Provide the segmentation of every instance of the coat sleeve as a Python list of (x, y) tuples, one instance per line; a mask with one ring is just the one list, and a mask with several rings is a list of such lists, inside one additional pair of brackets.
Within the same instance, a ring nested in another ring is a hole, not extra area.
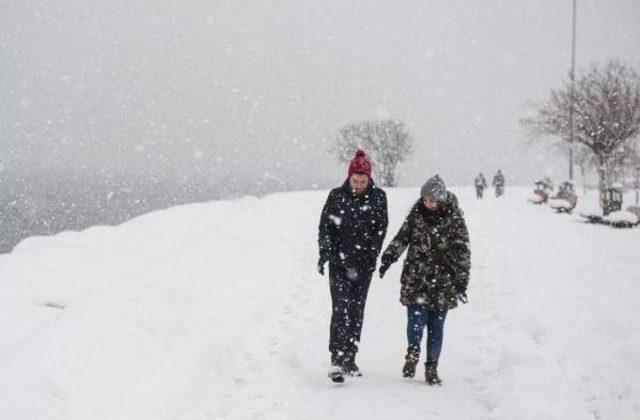
[(374, 242), (376, 257), (380, 254), (386, 233), (388, 225), (388, 210), (387, 203), (386, 194), (382, 193), (376, 211), (376, 218), (375, 216), (376, 228)]
[(413, 228), (412, 218), (413, 212), (411, 212), (407, 217), (399, 231), (387, 247), (382, 256), (382, 263), (389, 265), (395, 262), (404, 252), (410, 241), (412, 228)]
[(453, 224), (451, 234), (450, 251), (452, 268), (455, 274), (456, 282), (466, 286), (469, 280), (470, 264), (470, 251), (469, 236), (467, 227), (461, 210), (457, 208), (452, 224)]
[(334, 199), (333, 190), (329, 195), (322, 210), (318, 228), (318, 242), (320, 259), (329, 260), (332, 252), (332, 245), (336, 236), (336, 231), (335, 220), (332, 220), (332, 210)]

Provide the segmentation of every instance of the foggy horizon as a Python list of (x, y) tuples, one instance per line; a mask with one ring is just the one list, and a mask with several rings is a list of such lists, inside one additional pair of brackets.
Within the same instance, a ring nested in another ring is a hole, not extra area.
[[(367, 8), (342, 3), (256, 2), (241, 6), (228, 2), (200, 3), (201, 7), (141, 2), (134, 4), (72, 1), (59, 4), (12, 2), (6, 3), (1, 35), (2, 73), (0, 120), (3, 148), (2, 167), (15, 170), (57, 168), (89, 174), (110, 173), (195, 175), (199, 172), (219, 176), (226, 174), (250, 180), (271, 176), (302, 186), (327, 180), (327, 186), (341, 179), (345, 168), (327, 150), (341, 125), (365, 119), (396, 118), (404, 121), (415, 139), (415, 153), (397, 169), (400, 185), (418, 185), (428, 174), (438, 172), (456, 184), (464, 184), (481, 170), (490, 175), (500, 166), (513, 183), (524, 184), (548, 171), (562, 175), (562, 158), (543, 169), (537, 167), (550, 158), (528, 148), (518, 119), (525, 114), (527, 103), (541, 101), (566, 78), (570, 65), (571, 1), (486, 2), (472, 5), (465, 2), (406, 2), (390, 6), (378, 1)], [(640, 4), (632, 1), (608, 2), (578, 1), (576, 70), (618, 58), (638, 68), (640, 53), (636, 42), (640, 37)], [(469, 173), (459, 173), (459, 167), (468, 168)]]

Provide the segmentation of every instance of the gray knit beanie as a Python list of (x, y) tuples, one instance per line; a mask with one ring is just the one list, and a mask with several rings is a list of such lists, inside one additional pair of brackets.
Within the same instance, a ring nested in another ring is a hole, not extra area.
[(428, 197), (433, 197), (438, 201), (442, 202), (446, 201), (447, 195), (447, 190), (445, 185), (442, 179), (437, 175), (426, 181), (426, 183), (422, 186), (421, 191), (421, 195), (423, 198)]

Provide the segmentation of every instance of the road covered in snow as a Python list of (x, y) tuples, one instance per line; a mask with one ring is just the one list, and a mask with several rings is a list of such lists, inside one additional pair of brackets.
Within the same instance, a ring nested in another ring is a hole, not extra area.
[[(183, 206), (145, 215), (116, 227), (94, 227), (82, 232), (68, 232), (47, 238), (29, 238), (0, 260), (0, 419), (417, 419), (638, 419), (640, 410), (640, 227), (623, 230), (583, 223), (577, 215), (555, 214), (547, 207), (527, 204), (530, 188), (508, 188), (505, 197), (476, 200), (472, 189), (454, 188), (464, 209), (471, 236), (472, 266), (468, 303), (449, 313), (439, 371), (444, 386), (428, 388), (419, 375), (411, 381), (400, 377), (406, 345), (405, 311), (398, 301), (401, 264), (393, 265), (383, 280), (373, 276), (358, 362), (364, 374), (338, 387), (328, 381), (329, 356), (327, 349), (330, 309), (328, 279), (317, 274), (317, 223), (327, 192), (299, 192)], [(388, 189), (390, 225), (385, 244), (392, 239), (418, 194), (418, 188)]]

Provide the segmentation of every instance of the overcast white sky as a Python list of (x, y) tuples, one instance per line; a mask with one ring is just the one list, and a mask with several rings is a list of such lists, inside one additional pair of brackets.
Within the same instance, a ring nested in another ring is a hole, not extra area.
[[(400, 185), (418, 185), (437, 171), (451, 184), (464, 184), (481, 170), (490, 176), (500, 166), (511, 183), (528, 183), (544, 173), (565, 174), (565, 163), (525, 148), (525, 134), (518, 124), (528, 101), (539, 101), (566, 76), (570, 66), (571, 0), (397, 1), (76, 1), (48, 2), (0, 0), (0, 167), (8, 172), (53, 169), (71, 173), (127, 173), (139, 178), (154, 175), (193, 179), (281, 180), (287, 188), (328, 187), (343, 180), (347, 169), (326, 151), (339, 126), (358, 120), (385, 117), (404, 119), (416, 140), (415, 154), (397, 170)], [(577, 69), (615, 57), (640, 70), (640, 0), (578, 0)]]

